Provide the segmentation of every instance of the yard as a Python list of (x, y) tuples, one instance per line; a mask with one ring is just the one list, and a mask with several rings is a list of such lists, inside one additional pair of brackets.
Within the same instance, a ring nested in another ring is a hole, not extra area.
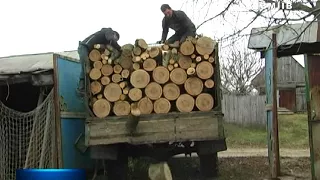
[[(255, 156), (257, 157), (227, 157), (219, 158), (219, 168), (220, 176), (219, 180), (227, 180), (231, 179), (242, 180), (255, 180), (268, 178), (268, 171), (269, 173), (267, 157)], [(307, 114), (296, 114), (294, 115), (279, 115), (279, 128), (280, 148), (291, 149), (308, 149), (308, 137)], [(243, 127), (233, 124), (226, 124), (225, 128), (227, 139), (227, 144), (229, 149), (267, 149), (266, 143), (267, 141), (266, 128), (260, 127)], [(199, 163), (198, 158), (194, 157), (195, 158), (174, 158), (169, 161), (170, 166), (175, 180), (195, 180), (199, 179)], [(294, 158), (287, 157), (285, 158), (281, 158), (281, 169), (282, 175), (286, 175), (295, 176), (296, 179), (310, 179), (310, 163), (308, 157)], [(132, 180), (147, 180), (147, 174), (148, 160), (143, 159), (139, 160), (132, 160), (130, 164), (130, 176)]]

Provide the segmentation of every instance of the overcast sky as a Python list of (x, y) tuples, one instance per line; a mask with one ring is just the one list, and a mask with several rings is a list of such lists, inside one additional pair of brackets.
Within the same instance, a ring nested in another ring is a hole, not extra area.
[[(0, 19), (1, 24), (0, 37), (1, 41), (0, 48), (0, 57), (13, 55), (74, 50), (78, 48), (78, 42), (104, 27), (111, 27), (120, 33), (120, 37), (119, 44), (133, 43), (136, 38), (144, 38), (149, 43), (153, 43), (160, 40), (162, 29), (161, 24), (163, 15), (160, 9), (161, 4), (167, 3), (174, 9), (179, 9), (184, 10), (197, 26), (206, 19), (220, 12), (227, 5), (228, 1), (213, 1), (208, 11), (208, 4), (200, 3), (196, 5), (190, 0), (176, 0), (172, 1), (166, 0), (118, 0), (114, 1), (100, 0), (56, 0), (52, 1), (36, 0), (11, 0), (9, 1), (0, 1)], [(238, 15), (229, 15), (223, 19), (222, 17), (208, 23), (201, 27), (197, 32), (215, 38), (219, 38), (233, 33), (236, 27), (244, 26), (253, 17), (248, 15), (243, 9), (230, 9)], [(265, 21), (257, 21), (244, 30), (249, 33), (252, 27), (260, 27), (264, 25)], [(246, 40), (237, 42), (242, 46), (246, 47), (248, 42)], [(298, 61), (303, 64), (302, 59), (298, 57)], [(174, 32), (170, 31), (168, 37)], [(248, 0), (246, 6), (251, 2)], [(239, 11), (244, 11), (239, 15)]]

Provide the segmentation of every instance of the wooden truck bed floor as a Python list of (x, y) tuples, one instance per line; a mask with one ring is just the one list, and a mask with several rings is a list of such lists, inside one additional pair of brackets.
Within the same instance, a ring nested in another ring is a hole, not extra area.
[(209, 112), (174, 113), (162, 114), (141, 115), (139, 124), (134, 135), (130, 135), (127, 130), (126, 127), (127, 116), (120, 117), (120, 116), (109, 117), (105, 119), (91, 118), (87, 118), (86, 131), (86, 146), (99, 145), (103, 145), (120, 143), (141, 144), (172, 142), (179, 142), (191, 140), (193, 141), (214, 140), (224, 138), (222, 121), (223, 113), (216, 111), (211, 111)]

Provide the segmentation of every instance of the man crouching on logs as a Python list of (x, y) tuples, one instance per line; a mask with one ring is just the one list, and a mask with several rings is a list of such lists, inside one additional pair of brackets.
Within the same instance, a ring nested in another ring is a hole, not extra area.
[[(156, 42), (159, 43), (164, 43), (168, 44), (172, 47), (178, 47), (181, 43), (185, 41), (188, 36), (195, 37), (196, 35), (196, 29), (194, 24), (190, 19), (185, 13), (185, 12), (178, 10), (172, 10), (170, 6), (167, 4), (163, 4), (161, 7), (161, 11), (163, 12), (165, 16), (162, 21), (162, 27), (163, 29), (161, 41)], [(168, 34), (169, 28), (173, 29), (176, 33), (172, 36), (166, 41), (166, 39)]]
[(80, 75), (80, 78), (78, 90), (78, 95), (83, 96), (85, 92), (85, 72), (89, 72), (90, 70), (88, 65), (87, 67), (88, 70), (85, 69), (85, 63), (89, 64), (88, 54), (94, 47), (95, 44), (99, 44), (110, 45), (112, 48), (111, 56), (108, 60), (108, 61), (111, 65), (111, 62), (118, 58), (121, 54), (121, 46), (116, 42), (120, 39), (119, 33), (115, 31), (110, 28), (102, 28), (101, 30), (96, 32), (88, 37), (82, 41), (79, 42), (78, 51), (79, 56), (81, 65), (82, 67)]

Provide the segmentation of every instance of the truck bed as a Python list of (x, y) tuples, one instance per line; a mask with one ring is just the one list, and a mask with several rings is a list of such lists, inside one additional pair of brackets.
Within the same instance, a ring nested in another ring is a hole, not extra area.
[(102, 119), (91, 117), (86, 119), (86, 146), (99, 145), (105, 145), (119, 143), (126, 143), (138, 145), (139, 144), (171, 142), (179, 142), (191, 140), (193, 141), (214, 140), (224, 138), (222, 120), (223, 114), (219, 111), (202, 112), (201, 111), (188, 113), (174, 112), (166, 114), (159, 114), (141, 115), (139, 124), (136, 131), (133, 136), (129, 134), (126, 128), (126, 123), (128, 116), (119, 117), (119, 116), (110, 117)]

